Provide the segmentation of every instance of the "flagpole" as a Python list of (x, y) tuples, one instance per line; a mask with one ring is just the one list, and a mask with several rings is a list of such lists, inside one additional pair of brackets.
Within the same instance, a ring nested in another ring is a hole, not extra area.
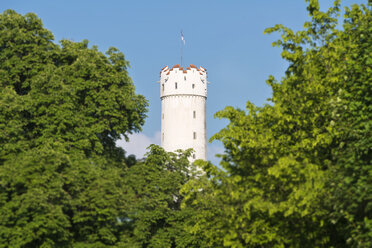
[(181, 32), (181, 37), (180, 41), (181, 49), (181, 55), (180, 53), (181, 57), (180, 55), (181, 63), (180, 62), (181, 66), (182, 68), (182, 56), (183, 50), (183, 46), (182, 42), (183, 44), (182, 36), (183, 38), (182, 29)]

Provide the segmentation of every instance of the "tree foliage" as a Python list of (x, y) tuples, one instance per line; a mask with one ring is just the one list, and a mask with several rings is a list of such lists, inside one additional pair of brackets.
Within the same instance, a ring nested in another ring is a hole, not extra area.
[[(371, 6), (357, 5), (347, 8), (342, 30), (337, 29), (340, 3), (335, 1), (334, 6), (326, 12), (320, 11), (318, 1), (312, 0), (307, 4), (311, 21), (304, 23), (304, 30), (295, 32), (281, 25), (266, 29), (266, 33), (281, 32), (281, 39), (273, 43), (283, 49), (282, 57), (290, 63), (284, 77), (278, 82), (271, 75), (267, 82), (272, 88), (271, 104), (259, 107), (247, 102), (246, 111), (229, 107), (217, 113), (215, 117), (228, 119), (230, 124), (211, 138), (223, 141), (225, 152), (222, 156), (222, 171), (207, 163), (203, 166), (210, 178), (209, 182), (188, 184), (190, 205), (202, 209), (189, 224), (193, 233), (201, 232), (212, 247), (372, 247), (371, 203), (372, 189), (371, 141), (372, 108), (371, 82), (372, 26)], [(205, 189), (198, 194), (196, 189)]]
[(161, 148), (155, 145), (151, 145), (147, 157), (143, 162), (139, 162), (130, 168), (125, 177), (125, 183), (128, 187), (127, 197), (129, 207), (127, 210), (126, 215), (121, 218), (123, 224), (127, 227), (123, 236), (123, 247), (149, 247), (153, 248), (160, 247), (164, 248), (179, 247), (201, 247), (200, 242), (195, 235), (185, 232), (184, 222), (195, 213), (188, 208), (181, 209), (181, 204), (183, 197), (180, 192), (181, 188), (191, 179), (196, 177), (200, 172), (191, 165), (188, 160), (191, 154), (191, 150), (177, 153), (167, 153)]
[(42, 26), (41, 20), (33, 14), (20, 15), (13, 11), (9, 10), (0, 15), (0, 196), (0, 247), (198, 247), (199, 242), (194, 235), (184, 231), (183, 222), (193, 214), (187, 209), (181, 210), (181, 187), (198, 172), (192, 172), (188, 158), (191, 152), (167, 153), (160, 147), (151, 146), (146, 159), (138, 161), (133, 155), (125, 157), (125, 152), (114, 143), (121, 137), (141, 130), (147, 109), (147, 102), (143, 96), (135, 94), (135, 89), (126, 69), (128, 64), (121, 52), (111, 47), (104, 56), (95, 46), (89, 48), (88, 41), (76, 42), (61, 40), (60, 45), (53, 43), (53, 35)]
[(40, 19), (34, 14), (19, 15), (13, 11), (9, 10), (0, 15), (0, 197), (0, 247), (90, 247), (114, 246), (118, 242), (122, 227), (117, 218), (125, 214), (126, 200), (122, 197), (126, 189), (124, 178), (126, 170), (124, 151), (115, 146), (115, 141), (123, 135), (141, 130), (147, 109), (147, 102), (144, 97), (135, 93), (135, 89), (126, 69), (128, 64), (121, 52), (111, 47), (104, 56), (96, 47), (88, 48), (88, 41), (78, 42), (62, 40), (60, 45), (53, 43), (53, 34), (44, 28)]
[[(2, 91), (2, 126), (5, 132), (1, 135), (1, 141), (8, 143), (10, 147), (6, 147), (1, 151), (5, 154), (18, 150), (26, 146), (33, 147), (50, 139), (62, 141), (72, 147), (100, 154), (111, 149), (120, 135), (138, 131), (143, 124), (147, 105), (143, 96), (135, 94), (133, 84), (126, 70), (128, 63), (117, 49), (111, 48), (106, 52), (107, 56), (98, 51), (97, 47), (88, 48), (88, 41), (76, 42), (61, 40), (61, 47), (53, 43), (53, 36), (48, 30), (44, 29), (40, 20), (33, 14), (19, 15), (12, 11), (6, 11), (1, 17), (1, 44), (0, 71)], [(14, 123), (14, 129), (9, 130), (3, 126), (10, 122)]]

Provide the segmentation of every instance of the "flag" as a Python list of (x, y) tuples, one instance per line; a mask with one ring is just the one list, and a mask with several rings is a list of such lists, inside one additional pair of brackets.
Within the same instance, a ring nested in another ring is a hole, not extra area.
[(181, 33), (181, 40), (185, 46), (185, 39), (184, 38), (182, 30)]

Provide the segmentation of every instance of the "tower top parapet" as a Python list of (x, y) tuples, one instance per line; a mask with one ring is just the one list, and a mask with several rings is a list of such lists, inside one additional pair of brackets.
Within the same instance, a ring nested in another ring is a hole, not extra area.
[(192, 72), (195, 71), (199, 72), (200, 75), (207, 74), (207, 69), (204, 68), (200, 66), (199, 68), (192, 64), (189, 65), (189, 67), (181, 67), (179, 66), (181, 65), (177, 64), (170, 68), (167, 66), (163, 67), (160, 73), (161, 74), (165, 73), (167, 75), (171, 75), (169, 74), (173, 71), (176, 72), (181, 71), (184, 73)]
[(161, 98), (166, 96), (185, 95), (190, 95), (206, 97), (207, 95), (207, 70), (200, 66), (198, 69), (195, 65), (191, 64), (187, 67), (184, 68), (177, 64), (170, 68), (166, 65), (160, 72), (161, 94)]

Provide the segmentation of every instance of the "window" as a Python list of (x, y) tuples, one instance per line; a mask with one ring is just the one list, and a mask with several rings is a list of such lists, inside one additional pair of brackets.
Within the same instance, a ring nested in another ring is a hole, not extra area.
[(177, 82), (175, 82), (175, 89), (177, 89)]
[(184, 80), (186, 81), (186, 76), (184, 76)]
[(193, 132), (193, 139), (196, 139), (196, 132)]
[(164, 112), (162, 115), (162, 119), (164, 119)]
[(162, 84), (162, 90), (164, 93), (164, 84)]
[(164, 133), (162, 133), (162, 140), (164, 143)]
[(193, 117), (195, 120), (196, 116), (196, 111), (193, 111)]
[(195, 84), (192, 84), (192, 88), (194, 89), (195, 88)]
[(195, 153), (194, 155), (193, 153), (193, 159), (197, 158), (196, 157)]

